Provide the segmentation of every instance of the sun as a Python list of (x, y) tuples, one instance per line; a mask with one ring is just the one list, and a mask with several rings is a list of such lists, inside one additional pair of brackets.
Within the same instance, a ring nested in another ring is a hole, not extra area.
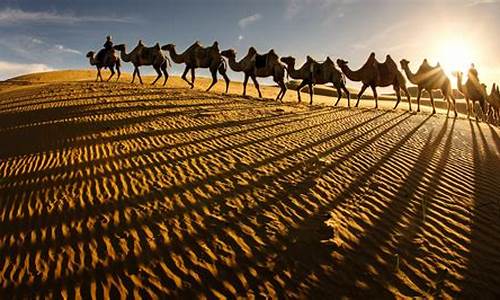
[(441, 65), (446, 72), (450, 74), (456, 71), (466, 72), (466, 71), (474, 61), (474, 55), (473, 50), (465, 40), (457, 37), (444, 41), (438, 46), (437, 51), (437, 60)]

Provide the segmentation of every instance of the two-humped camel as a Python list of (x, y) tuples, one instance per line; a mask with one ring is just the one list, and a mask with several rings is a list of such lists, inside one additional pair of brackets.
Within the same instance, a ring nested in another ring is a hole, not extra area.
[(338, 98), (334, 106), (336, 106), (340, 100), (342, 95), (343, 90), (346, 94), (348, 102), (348, 107), (350, 107), (350, 94), (346, 87), (346, 81), (343, 75), (335, 66), (334, 62), (329, 57), (322, 63), (317, 62), (308, 55), (306, 61), (299, 69), (295, 69), (295, 65), (296, 61), (294, 57), (288, 56), (290, 57), (284, 57), (279, 60), (286, 64), (289, 76), (293, 79), (302, 80), (297, 89), (298, 97), (298, 102), (301, 102), (300, 90), (307, 85), (309, 89), (310, 99), (310, 103), (312, 106), (313, 98), (313, 84), (325, 84), (331, 82), (336, 89), (337, 90)]
[(236, 72), (244, 72), (243, 93), (245, 97), (248, 79), (251, 78), (258, 92), (260, 99), (262, 96), (259, 85), (256, 78), (259, 77), (268, 77), (272, 76), (274, 82), (276, 82), (280, 88), (280, 91), (275, 99), (282, 101), (287, 89), (284, 78), (285, 78), (285, 67), (279, 60), (278, 56), (272, 48), (267, 54), (259, 55), (254, 47), (250, 47), (246, 56), (239, 61), (236, 61), (236, 51), (233, 49), (226, 50), (221, 52), (221, 55), (227, 58), (231, 69)]
[[(226, 85), (226, 94), (228, 92), (230, 81), (227, 75), (227, 68), (220, 52), (217, 41), (215, 41), (211, 47), (204, 47), (197, 41), (180, 54), (176, 53), (175, 44), (168, 44), (161, 47), (162, 50), (168, 51), (171, 58), (174, 62), (179, 64), (184, 63), (185, 65), (185, 69), (182, 75), (182, 79), (188, 83), (192, 89), (194, 88), (195, 76), (195, 68), (208, 68), (212, 76), (212, 83), (207, 89), (208, 92), (217, 82), (217, 71), (221, 74), (225, 81)], [(189, 71), (191, 71), (191, 82), (187, 80), (186, 76)]]
[(411, 100), (410, 95), (406, 86), (406, 81), (402, 73), (398, 69), (396, 64), (389, 54), (386, 56), (386, 60), (383, 64), (378, 62), (375, 57), (375, 53), (371, 53), (366, 63), (357, 71), (353, 71), (347, 66), (348, 62), (338, 58), (337, 63), (343, 72), (351, 81), (361, 81), (363, 85), (357, 97), (356, 107), (358, 106), (360, 99), (367, 88), (371, 87), (376, 104), (374, 108), (378, 108), (378, 96), (376, 91), (376, 87), (386, 87), (392, 85), (397, 97), (397, 102), (394, 108), (395, 110), (401, 101), (401, 90), (403, 90), (408, 98), (409, 108), (411, 112)]
[(154, 68), (157, 73), (157, 77), (152, 83), (153, 86), (162, 76), (162, 71), (165, 77), (164, 81), (163, 86), (165, 86), (167, 82), (169, 76), (167, 70), (167, 65), (168, 59), (163, 54), (158, 43), (152, 47), (145, 47), (141, 39), (140, 39), (136, 47), (129, 53), (126, 52), (126, 45), (122, 44), (114, 46), (114, 49), (119, 51), (121, 59), (125, 62), (130, 62), (134, 65), (134, 69), (132, 83), (135, 81), (135, 76), (137, 75), (142, 85), (143, 83), (139, 70), (139, 66), (146, 66), (150, 65)]
[[(484, 114), (486, 101), (487, 96), (484, 89), (479, 80), (477, 73), (474, 68), (471, 68), (468, 73), (468, 78), (464, 85), (462, 82), (463, 80), (463, 72), (454, 72), (454, 74), (457, 78), (457, 87), (459, 91), (465, 98), (467, 106), (467, 113), (469, 119), (471, 113), (475, 115), (476, 119), (479, 119), (476, 110), (476, 102), (478, 100), (482, 115)], [(470, 103), (472, 100), (472, 108)]]
[(487, 100), (489, 104), (488, 115), (490, 119), (497, 123), (500, 122), (500, 93), (499, 86), (494, 83), (491, 89), (491, 91), (487, 98)]
[(408, 60), (402, 59), (400, 64), (408, 79), (412, 84), (417, 85), (418, 92), (417, 97), (417, 106), (418, 104), (417, 112), (420, 112), (420, 99), (423, 90), (427, 91), (430, 97), (433, 111), (431, 113), (436, 114), (434, 99), (432, 91), (437, 89), (441, 91), (444, 98), (447, 102), (448, 107), (447, 114), (448, 115), (450, 110), (451, 102), (452, 100), (455, 117), (457, 116), (455, 96), (454, 98), (450, 79), (447, 76), (439, 64), (434, 67), (430, 66), (426, 58), (415, 74), (410, 69)]
[(101, 70), (102, 68), (106, 69), (107, 68), (110, 70), (111, 74), (106, 81), (109, 81), (113, 77), (115, 73), (114, 69), (116, 66), (117, 74), (117, 80), (119, 80), (121, 73), (120, 69), (121, 65), (120, 59), (115, 55), (114, 50), (110, 51), (105, 49), (103, 49), (98, 52), (97, 56), (95, 56), (95, 52), (91, 51), (87, 53), (86, 57), (89, 58), (90, 65), (96, 66), (97, 70), (97, 74), (96, 81), (100, 80), (104, 81), (101, 74)]

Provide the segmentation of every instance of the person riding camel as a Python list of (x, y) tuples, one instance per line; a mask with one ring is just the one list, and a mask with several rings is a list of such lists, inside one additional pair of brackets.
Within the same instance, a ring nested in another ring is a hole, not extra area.
[(103, 46), (105, 48), (98, 52), (97, 56), (97, 60), (101, 60), (102, 61), (108, 52), (114, 53), (113, 43), (112, 41), (112, 37), (108, 35), (106, 38), (106, 41)]

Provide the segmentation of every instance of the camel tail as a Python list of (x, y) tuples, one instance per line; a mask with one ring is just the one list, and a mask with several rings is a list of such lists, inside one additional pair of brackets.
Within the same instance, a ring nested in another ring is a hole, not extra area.
[(171, 68), (172, 66), (170, 59), (167, 57), (165, 57), (166, 59), (167, 68)]

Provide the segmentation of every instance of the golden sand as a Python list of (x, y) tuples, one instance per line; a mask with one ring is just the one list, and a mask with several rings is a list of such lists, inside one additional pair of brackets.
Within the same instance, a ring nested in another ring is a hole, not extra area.
[[(330, 98), (314, 106), (295, 103), (296, 92), (289, 92), (284, 103), (239, 96), (242, 84), (233, 84), (230, 95), (221, 94), (222, 82), (212, 94), (199, 89), (189, 90), (179, 78), (170, 79), (167, 89), (126, 83), (96, 83), (89, 81), (96, 73), (69, 71), (26, 76), (0, 86), (0, 296), (32, 297), (36, 296), (77, 298), (100, 297), (255, 297), (264, 296), (311, 297), (435, 297), (500, 297), (500, 129), (468, 119), (408, 112), (404, 102), (399, 110), (350, 109), (333, 106)], [(266, 86), (264, 96), (273, 97), (278, 90)], [(207, 79), (199, 79), (198, 86), (208, 87)]]

